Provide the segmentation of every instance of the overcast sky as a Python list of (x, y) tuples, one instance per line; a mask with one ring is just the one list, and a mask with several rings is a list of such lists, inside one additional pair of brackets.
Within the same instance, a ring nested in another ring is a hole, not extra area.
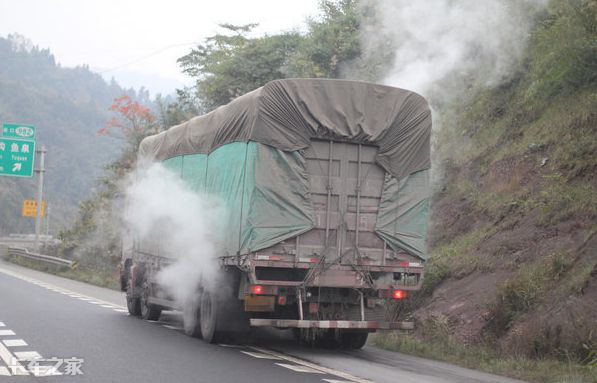
[(88, 65), (108, 78), (114, 76), (118, 82), (127, 87), (146, 85), (153, 94), (157, 92), (168, 93), (190, 81), (180, 71), (175, 60), (187, 53), (193, 45), (216, 32), (218, 23), (244, 24), (253, 22), (261, 24), (257, 31), (261, 34), (297, 29), (303, 30), (306, 16), (317, 14), (318, 0), (194, 0), (87, 0), (83, 1), (71, 0), (0, 0), (0, 37), (16, 32), (27, 37), (41, 48), (49, 48), (62, 66)]

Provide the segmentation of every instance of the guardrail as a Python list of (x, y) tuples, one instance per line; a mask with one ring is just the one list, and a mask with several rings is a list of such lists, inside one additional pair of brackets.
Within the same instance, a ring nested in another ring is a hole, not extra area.
[(40, 254), (29, 252), (26, 248), (10, 247), (8, 249), (8, 255), (16, 257), (22, 257), (42, 262), (68, 267), (73, 270), (77, 268), (79, 262), (69, 260), (62, 258)]

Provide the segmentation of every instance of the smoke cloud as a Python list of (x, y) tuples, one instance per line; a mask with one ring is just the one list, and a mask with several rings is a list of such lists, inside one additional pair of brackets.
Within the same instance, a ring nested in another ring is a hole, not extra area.
[(373, 6), (377, 11), (376, 25), (363, 25), (363, 40), (365, 47), (388, 47), (388, 43), (379, 39), (391, 39), (394, 51), (394, 62), (383, 83), (415, 91), (429, 97), (443, 92), (456, 91), (460, 89), (446, 89), (446, 84), (440, 85), (442, 81), (451, 76), (483, 83), (490, 86), (498, 84), (508, 77), (519, 61), (525, 47), (534, 16), (546, 5), (547, 0), (428, 0), (422, 1), (400, 0), (376, 0), (372, 2), (365, 2), (365, 6)]
[(182, 179), (159, 163), (137, 169), (136, 178), (126, 190), (127, 204), (125, 221), (143, 250), (173, 259), (173, 263), (160, 271), (158, 275), (158, 281), (181, 307), (194, 294), (199, 283), (211, 283), (215, 280), (217, 267), (216, 256), (222, 242), (224, 207), (217, 198), (193, 191)]

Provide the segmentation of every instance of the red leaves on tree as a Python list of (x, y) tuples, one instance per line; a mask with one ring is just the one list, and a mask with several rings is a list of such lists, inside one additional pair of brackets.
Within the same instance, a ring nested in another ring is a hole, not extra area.
[(133, 100), (129, 96), (125, 95), (114, 99), (114, 103), (108, 109), (117, 115), (111, 118), (104, 127), (97, 131), (97, 135), (111, 135), (111, 130), (118, 129), (122, 133), (125, 139), (134, 145), (138, 145), (142, 138), (153, 133), (156, 127), (156, 118), (150, 110), (150, 109)]

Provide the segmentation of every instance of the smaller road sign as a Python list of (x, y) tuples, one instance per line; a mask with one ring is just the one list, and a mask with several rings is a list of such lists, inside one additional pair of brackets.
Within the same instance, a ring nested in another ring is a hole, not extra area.
[(35, 140), (35, 135), (36, 131), (34, 126), (30, 125), (18, 124), (9, 124), (5, 123), (3, 126), (2, 131), (0, 131), (0, 136), (7, 138), (15, 138), (20, 139)]
[[(35, 200), (23, 200), (22, 212), (22, 216), (27, 217), (36, 217), (37, 211), (37, 201)], [(45, 201), (42, 201), (42, 205), (40, 214), (42, 218), (43, 216), (44, 218), (45, 210), (45, 205), (46, 205)]]

